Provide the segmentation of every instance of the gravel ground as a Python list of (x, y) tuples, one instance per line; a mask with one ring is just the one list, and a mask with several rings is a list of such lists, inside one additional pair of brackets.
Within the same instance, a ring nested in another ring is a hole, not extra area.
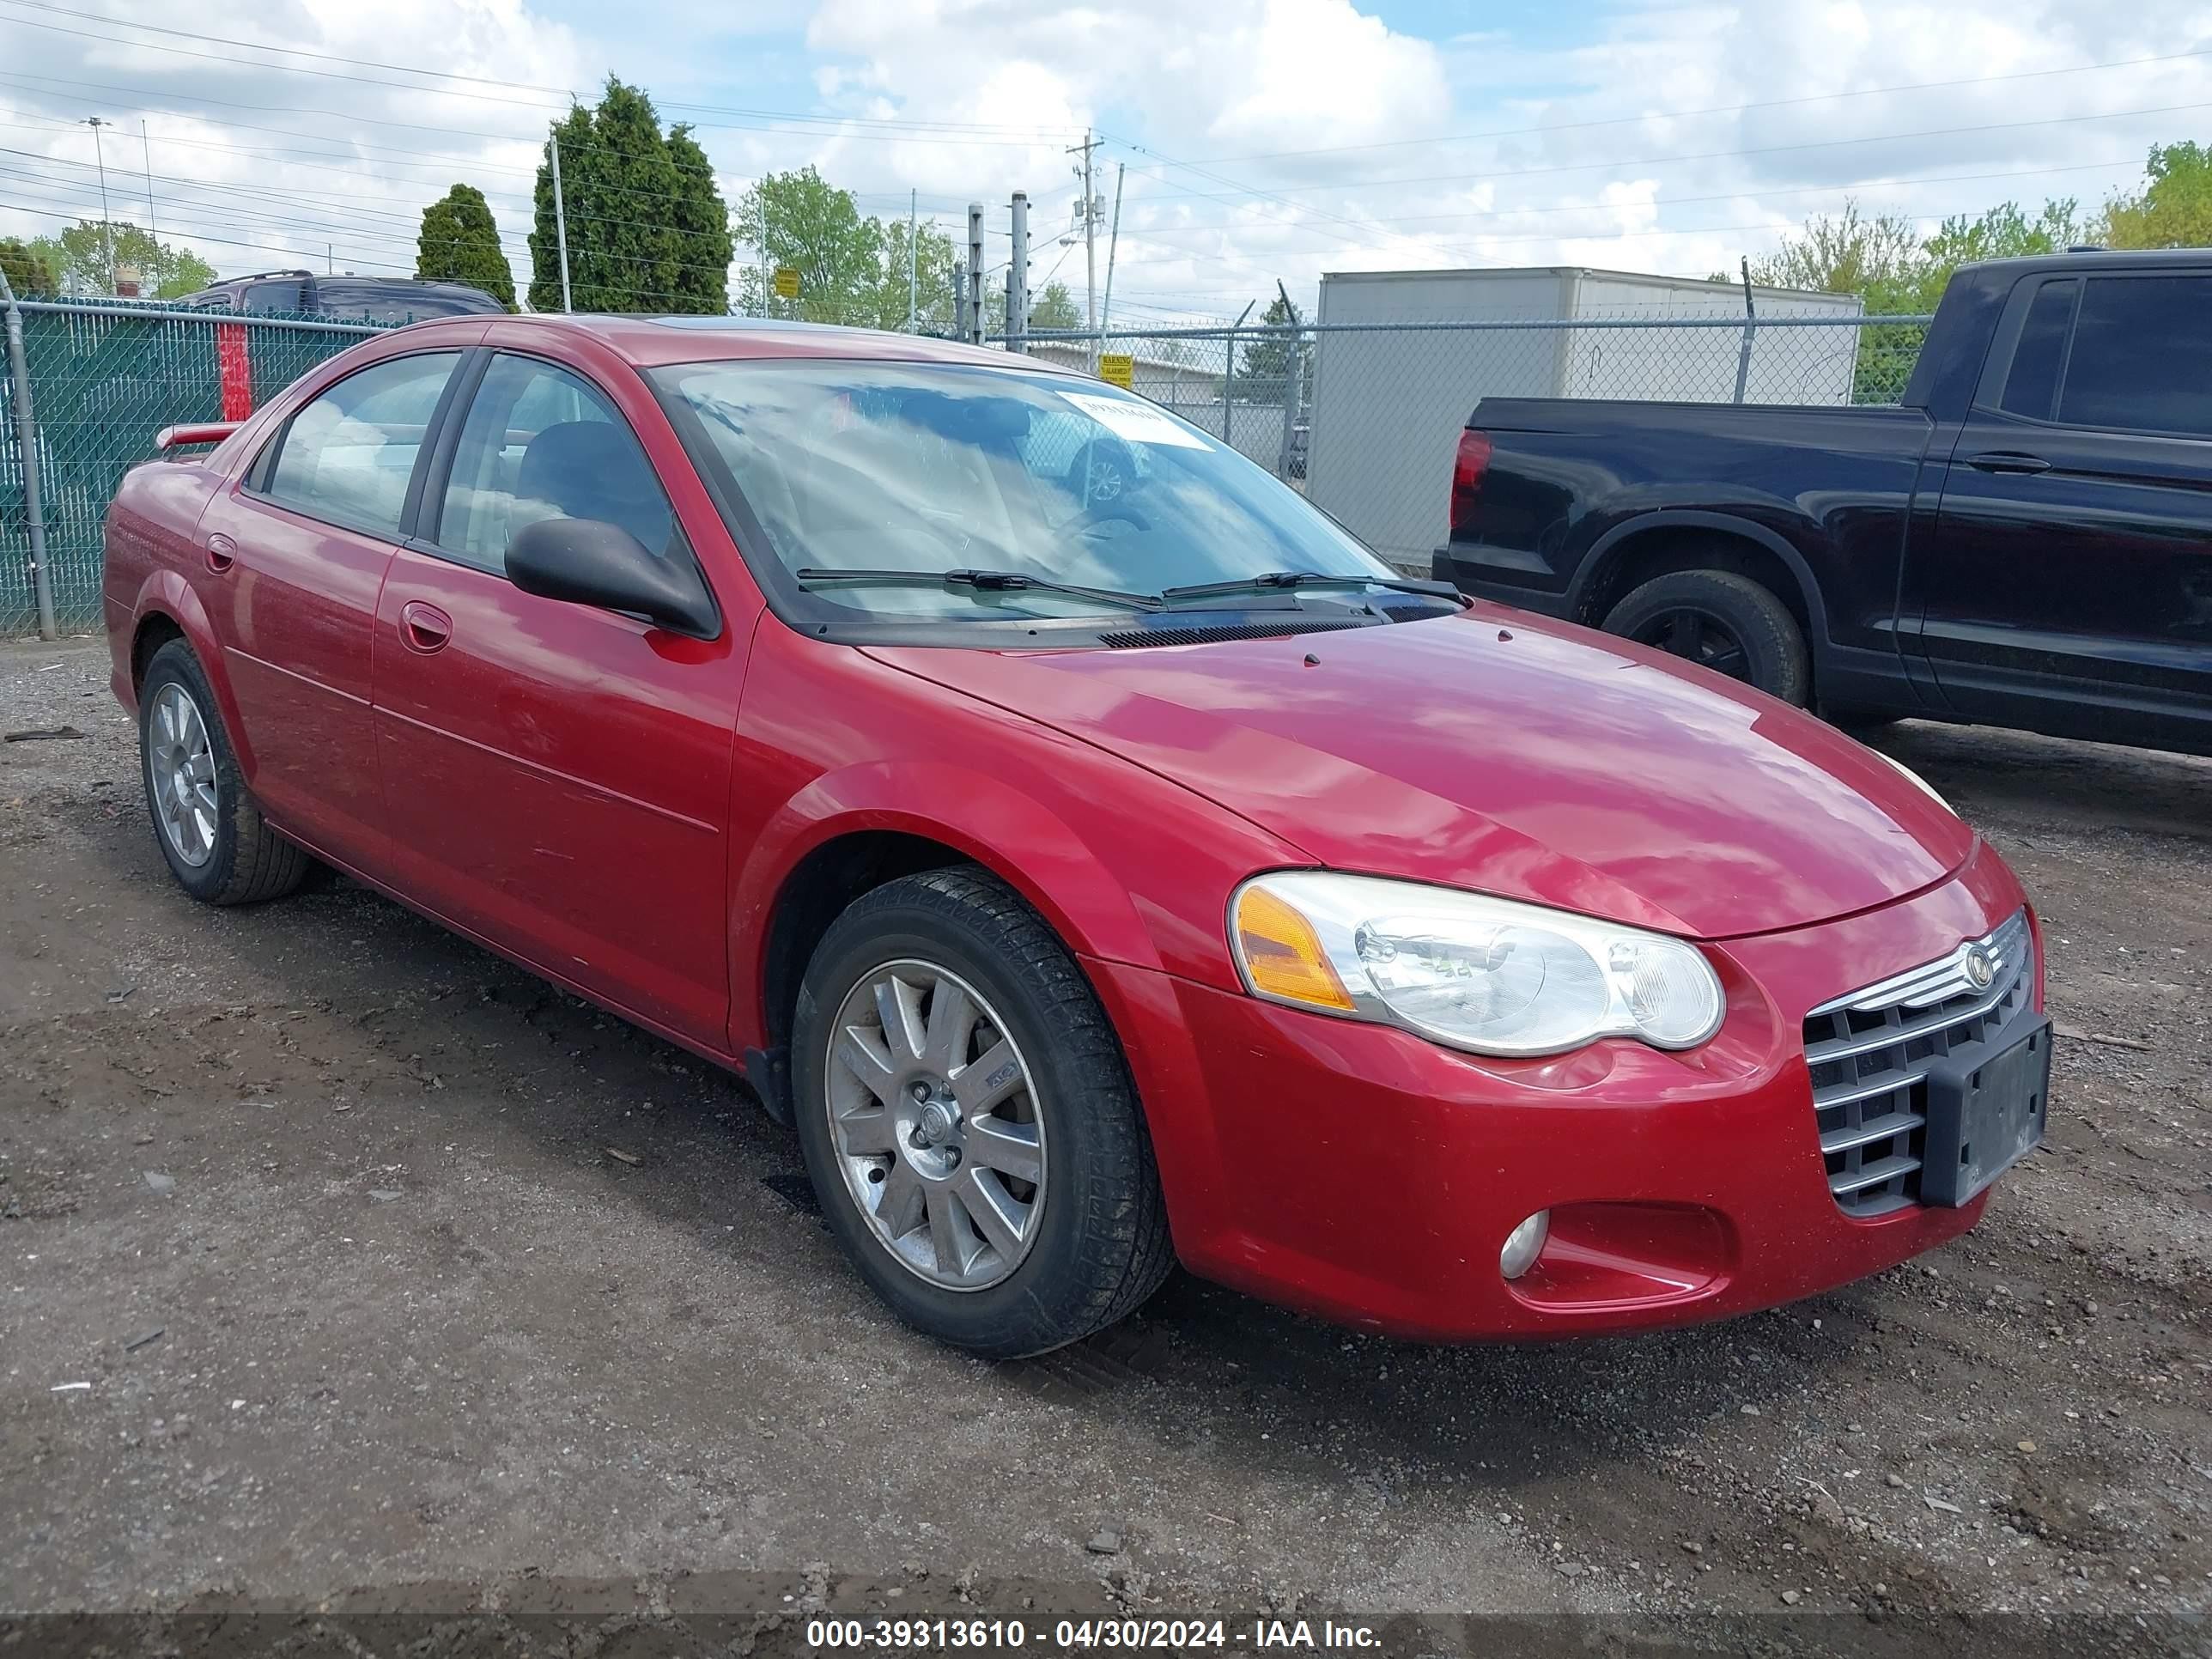
[[(1711, 1328), (1571, 1345), (1432, 1350), (1345, 1334), (1179, 1277), (1129, 1326), (1046, 1360), (990, 1367), (905, 1334), (842, 1267), (806, 1196), (797, 1148), (738, 1085), (344, 881), (259, 909), (203, 909), (169, 882), (143, 811), (132, 728), (107, 695), (103, 642), (0, 646), (0, 727), (78, 731), (0, 751), (0, 1610), (704, 1608), (771, 1632), (796, 1608), (1044, 1610), (1104, 1601), (1152, 1614), (1322, 1608), (1634, 1618), (1680, 1631), (1797, 1630), (1808, 1650), (1963, 1611), (2011, 1655), (2054, 1628), (2200, 1644), (2212, 1581), (2212, 762), (1914, 723), (1883, 735), (2013, 860), (2046, 916), (2059, 1048), (2049, 1145), (2003, 1184), (1977, 1232), (1923, 1261), (1819, 1300)], [(1392, 1626), (1409, 1651), (1455, 1644), (1434, 1619)]]

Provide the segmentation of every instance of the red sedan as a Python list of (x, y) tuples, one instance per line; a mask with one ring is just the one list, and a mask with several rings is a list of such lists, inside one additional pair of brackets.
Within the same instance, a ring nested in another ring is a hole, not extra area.
[(1430, 1340), (1578, 1334), (1713, 1318), (1806, 1296), (1900, 1261), (1973, 1225), (1990, 1182), (2041, 1134), (2050, 1071), (2037, 922), (2012, 872), (1916, 777), (1802, 713), (1651, 650), (1403, 580), (1261, 468), (1144, 400), (1019, 357), (901, 337), (706, 319), (518, 318), (437, 321), (379, 337), (323, 365), (240, 426), (173, 431), (169, 458), (131, 472), (110, 514), (105, 590), (117, 696), (137, 714), (156, 840), (185, 890), (215, 904), (277, 897), (319, 860), (750, 1080), (796, 1132), (831, 1227), (860, 1273), (913, 1325), (988, 1355), (1030, 1353), (1093, 1333), (1140, 1304), (1171, 1265), (1337, 1320)]

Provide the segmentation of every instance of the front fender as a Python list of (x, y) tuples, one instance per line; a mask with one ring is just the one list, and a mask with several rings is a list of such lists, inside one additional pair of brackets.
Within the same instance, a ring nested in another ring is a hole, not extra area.
[[(867, 831), (903, 833), (944, 843), (1001, 878), (1042, 915), (1060, 939), (1077, 954), (1154, 969), (1162, 966), (1157, 946), (1125, 887), (1079, 830), (1041, 802), (989, 773), (941, 761), (878, 759), (824, 773), (797, 793), (761, 829), (732, 883), (732, 939), (749, 943), (732, 963), (732, 1039), (737, 1050), (766, 1046), (765, 984), (773, 911), (785, 883), (807, 854), (841, 836)], [(914, 803), (933, 803), (926, 812)]]

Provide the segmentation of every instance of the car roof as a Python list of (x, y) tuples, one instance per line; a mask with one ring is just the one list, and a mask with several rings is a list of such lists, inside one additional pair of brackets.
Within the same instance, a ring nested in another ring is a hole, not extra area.
[(811, 357), (965, 364), (1085, 379), (1069, 369), (1006, 350), (921, 335), (789, 321), (716, 315), (662, 316), (537, 313), (507, 317), (499, 325), (502, 330), (522, 327), (554, 336), (586, 336), (598, 340), (640, 368), (705, 362)]
[(2062, 276), (2075, 271), (2176, 270), (2202, 272), (2212, 258), (2204, 248), (2123, 250), (2082, 246), (2049, 254), (2024, 256), (1978, 262), (1960, 267), (1961, 271), (2010, 275), (2033, 270)]

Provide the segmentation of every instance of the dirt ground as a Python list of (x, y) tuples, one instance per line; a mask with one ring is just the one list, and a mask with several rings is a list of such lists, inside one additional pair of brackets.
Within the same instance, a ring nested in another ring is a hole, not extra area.
[[(1307, 1609), (1639, 1617), (1687, 1631), (1723, 1615), (1802, 1630), (1808, 1650), (1954, 1611), (2201, 1643), (2212, 1563), (2212, 763), (1980, 731), (1907, 725), (1881, 741), (1936, 785), (2014, 862), (2046, 916), (2059, 1048), (2049, 1145), (2002, 1186), (1978, 1231), (1930, 1257), (1830, 1297), (1720, 1327), (1572, 1345), (1434, 1350), (1348, 1334), (1180, 1277), (1130, 1326), (1047, 1360), (990, 1367), (903, 1332), (842, 1265), (806, 1195), (797, 1148), (738, 1085), (343, 881), (258, 909), (201, 908), (168, 880), (142, 806), (132, 728), (107, 695), (103, 642), (0, 646), (0, 728), (73, 727), (84, 735), (0, 747), (0, 1613), (241, 1607), (665, 1611), (677, 1604), (752, 1620), (746, 1642), (809, 1608), (1043, 1610), (1092, 1598), (1152, 1615)], [(1454, 1645), (1435, 1620), (1411, 1629), (1407, 1652)]]

